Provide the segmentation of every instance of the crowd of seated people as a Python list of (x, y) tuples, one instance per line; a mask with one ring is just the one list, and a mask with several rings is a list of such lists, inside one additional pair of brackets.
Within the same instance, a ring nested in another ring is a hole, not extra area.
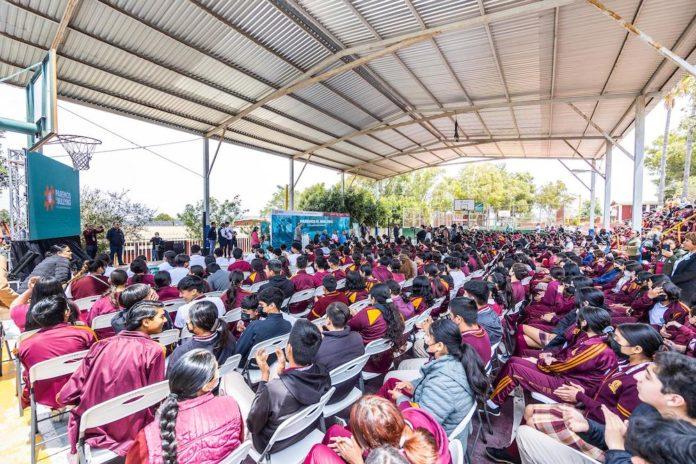
[[(511, 397), (522, 395), (527, 405), (513, 441), (505, 448), (486, 448), (487, 457), (496, 462), (555, 463), (559, 462), (652, 463), (696, 463), (696, 301), (679, 276), (689, 275), (696, 248), (696, 234), (684, 233), (679, 242), (666, 235), (664, 251), (680, 256), (668, 263), (655, 253), (650, 259), (634, 255), (607, 231), (587, 235), (563, 230), (531, 233), (480, 231), (455, 226), (426, 228), (419, 238), (354, 237), (342, 244), (326, 241), (303, 248), (298, 242), (282, 248), (256, 248), (246, 255), (238, 247), (224, 266), (195, 248), (192, 256), (170, 253), (153, 275), (142, 258), (125, 269), (112, 269), (101, 255), (86, 264), (76, 279), (33, 276), (12, 305), (11, 316), (20, 331), (36, 331), (22, 340), (16, 351), (25, 373), (35, 364), (68, 353), (89, 350), (73, 373), (35, 386), (35, 400), (59, 412), (69, 410), (68, 439), (75, 454), (81, 416), (87, 409), (122, 394), (166, 380), (171, 393), (158, 405), (85, 433), (88, 446), (109, 449), (129, 463), (219, 462), (249, 439), (256, 453), (277, 453), (302, 443), (322, 423), (311, 424), (267, 449), (276, 430), (289, 416), (317, 403), (334, 387), (329, 404), (341, 404), (358, 388), (362, 394), (323, 427), (324, 437), (307, 447), (304, 463), (451, 463), (450, 443), (457, 439), (466, 450), (472, 433), (487, 415), (495, 424), (498, 416), (512, 416)], [(334, 386), (330, 372), (367, 354), (363, 372)], [(152, 337), (173, 328), (181, 339), (166, 347)], [(220, 377), (218, 368), (239, 354), (240, 367)], [(93, 320), (112, 313), (111, 328), (90, 329)], [(75, 289), (80, 297), (95, 297), (90, 308), (76, 306)], [(281, 339), (285, 342), (270, 349), (256, 349), (260, 343)], [(301, 301), (289, 303), (294, 294), (311, 293)], [(384, 343), (380, 352), (369, 351), (375, 343)], [(19, 399), (27, 405), (27, 391)]]

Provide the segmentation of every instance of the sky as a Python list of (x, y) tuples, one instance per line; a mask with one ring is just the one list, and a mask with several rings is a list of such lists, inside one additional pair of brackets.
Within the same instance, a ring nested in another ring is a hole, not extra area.
[[(173, 216), (182, 211), (185, 204), (198, 202), (203, 196), (202, 169), (203, 138), (182, 132), (88, 107), (59, 100), (58, 123), (60, 133), (86, 135), (101, 139), (102, 143), (93, 158), (89, 170), (81, 172), (80, 185), (114, 191), (126, 190), (130, 198), (143, 203), (161, 213), (167, 213)], [(228, 144), (223, 143), (210, 179), (211, 196), (223, 199), (239, 194), (248, 216), (257, 216), (278, 186), (289, 182), (289, 163), (287, 159)], [(558, 179), (565, 182), (571, 193), (589, 200), (589, 192), (569, 173), (561, 168), (555, 160), (503, 160), (510, 172), (533, 172), (537, 186)], [(632, 162), (619, 151), (614, 149), (612, 199), (619, 203), (632, 203), (632, 175), (621, 175), (633, 172)], [(16, 87), (0, 84), (0, 116), (23, 120), (25, 116), (24, 91)], [(340, 173), (309, 164), (295, 188), (299, 190), (319, 182), (333, 184), (340, 181)], [(660, 103), (646, 117), (646, 148), (663, 133), (666, 110)], [(22, 149), (26, 143), (26, 137), (20, 134), (6, 133), (6, 139), (1, 142), (4, 148)], [(656, 201), (657, 192), (649, 173), (645, 170), (643, 200)], [(671, 121), (671, 129), (677, 127), (685, 112), (685, 100), (677, 102)], [(185, 141), (181, 143), (151, 148), (149, 152), (143, 149), (116, 150), (135, 146), (113, 134), (119, 134), (140, 146)], [(44, 152), (66, 163), (71, 163), (60, 146), (47, 146)], [(633, 152), (633, 130), (620, 142), (629, 152)], [(582, 160), (567, 162), (572, 169), (589, 169)], [(602, 202), (604, 185), (602, 179), (597, 175), (597, 196)], [(0, 197), (0, 208), (8, 208), (8, 196), (4, 192)], [(445, 168), (448, 175), (455, 175), (462, 165)], [(579, 174), (589, 186), (590, 173)], [(299, 174), (303, 164), (297, 161), (294, 174)], [(218, 142), (211, 142), (211, 161)], [(180, 165), (165, 161), (160, 155)]]

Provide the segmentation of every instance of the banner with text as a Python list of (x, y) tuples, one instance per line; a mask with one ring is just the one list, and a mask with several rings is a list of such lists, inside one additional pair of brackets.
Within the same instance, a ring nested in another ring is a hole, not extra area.
[(39, 153), (31, 152), (27, 154), (26, 165), (26, 171), (28, 202), (29, 240), (39, 240), (80, 235), (80, 205), (79, 172), (67, 165)]
[(273, 211), (271, 214), (271, 243), (273, 247), (278, 247), (284, 243), (289, 246), (293, 241), (295, 230), (298, 223), (302, 222), (302, 236), (307, 236), (311, 240), (317, 235), (326, 232), (329, 238), (334, 231), (339, 235), (344, 231), (350, 234), (350, 215), (343, 213), (331, 213), (300, 211)]

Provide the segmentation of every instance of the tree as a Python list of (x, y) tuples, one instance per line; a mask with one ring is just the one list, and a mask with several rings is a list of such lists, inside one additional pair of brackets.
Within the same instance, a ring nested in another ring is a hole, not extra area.
[[(692, 204), (696, 201), (696, 176), (691, 176), (689, 179), (689, 185), (686, 198), (687, 201)], [(683, 189), (683, 185), (681, 182), (677, 182), (675, 188), (673, 196), (676, 200), (677, 199), (681, 198)]]
[[(242, 208), (242, 201), (239, 195), (235, 194), (231, 200), (225, 200), (221, 203), (218, 199), (211, 197), (209, 206), (210, 218), (210, 222), (215, 222), (219, 223), (227, 221), (232, 222), (248, 211)], [(202, 234), (202, 221), (204, 210), (203, 200), (201, 200), (194, 205), (190, 204), (185, 205), (184, 210), (176, 216), (185, 225), (189, 237), (200, 237)]]
[(549, 214), (552, 210), (557, 210), (562, 206), (563, 206), (574, 198), (569, 193), (567, 187), (563, 181), (557, 180), (558, 181), (548, 183), (540, 187), (536, 195), (536, 203)]
[(341, 185), (337, 185), (327, 188), (322, 182), (311, 186), (301, 192), (298, 197), (297, 205), (299, 210), (327, 212), (339, 212), (348, 213), (353, 221), (371, 226), (384, 222), (386, 215), (386, 210), (375, 198), (372, 192), (362, 187), (352, 187), (345, 190), (345, 198), (343, 197)]
[[(285, 186), (277, 185), (276, 189), (264, 207), (260, 212), (260, 216), (267, 216), (274, 210), (286, 210), (286, 190)], [(296, 197), (300, 192), (296, 191), (295, 193)]]
[[(678, 188), (681, 192), (681, 184), (683, 180), (684, 165), (686, 150), (686, 128), (683, 122), (677, 130), (669, 132), (669, 138), (666, 151), (665, 182), (665, 198), (672, 198)], [(660, 159), (662, 155), (663, 136), (659, 136), (646, 151), (647, 155), (645, 160), (645, 164), (649, 172), (654, 176), (653, 182), (659, 186), (660, 166)], [(690, 176), (696, 175), (696, 165), (690, 165)]]
[(142, 231), (146, 223), (152, 219), (154, 211), (143, 204), (132, 200), (128, 196), (128, 191), (124, 190), (120, 192), (106, 191), (84, 187), (80, 192), (81, 223), (83, 227), (89, 224), (96, 226), (102, 226), (107, 229), (115, 222), (121, 223), (123, 231), (127, 238), (140, 239)]
[[(581, 208), (579, 212), (580, 219), (585, 220), (589, 220), (590, 212), (590, 200), (585, 200), (582, 204)], [(601, 204), (599, 199), (595, 199), (595, 217), (602, 217), (602, 209)]]
[(166, 213), (158, 213), (153, 219), (154, 221), (167, 222), (172, 222), (176, 219), (170, 215)]

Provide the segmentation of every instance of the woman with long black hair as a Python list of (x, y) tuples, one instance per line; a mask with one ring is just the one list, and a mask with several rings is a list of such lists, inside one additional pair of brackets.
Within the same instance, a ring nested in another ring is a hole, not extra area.
[(230, 280), (229, 288), (222, 294), (221, 299), (227, 311), (240, 307), (243, 299), (247, 296), (251, 295), (252, 293), (242, 288), (242, 284), (244, 280), (244, 275), (242, 271), (231, 271), (229, 277), (229, 282)]
[[(370, 292), (370, 305), (352, 315), (347, 325), (353, 330), (361, 334), (364, 344), (383, 338), (387, 339), (392, 342), (394, 350), (399, 347), (399, 342), (404, 330), (403, 317), (392, 301), (389, 287), (385, 284), (376, 284)], [(372, 356), (365, 367), (366, 372), (386, 373), (389, 369), (393, 359), (393, 353), (391, 349)]]
[(418, 276), (413, 279), (413, 281), (411, 293), (409, 297), (409, 301), (413, 306), (418, 315), (433, 305), (435, 298), (432, 292), (432, 287), (429, 278), (425, 276)]
[(194, 303), (189, 310), (189, 320), (186, 324), (187, 328), (194, 336), (185, 339), (174, 350), (168, 361), (169, 371), (174, 363), (186, 353), (195, 349), (204, 349), (213, 353), (219, 365), (224, 364), (227, 359), (235, 353), (236, 341), (227, 328), (227, 323), (218, 317), (217, 308), (213, 302), (204, 300)]
[(155, 419), (140, 432), (126, 457), (126, 464), (139, 464), (218, 463), (240, 446), (243, 440), (244, 426), (238, 403), (230, 396), (214, 396), (212, 392), (217, 387), (219, 380), (218, 365), (212, 353), (203, 349), (196, 349), (186, 353), (177, 361), (171, 365), (168, 376), (170, 393), (160, 407)]
[[(449, 435), (464, 418), (474, 404), (484, 402), (490, 385), (484, 371), (484, 367), (480, 357), (474, 348), (463, 342), (460, 330), (455, 322), (449, 319), (438, 319), (428, 326), (425, 331), (426, 350), (432, 359), (424, 364), (419, 371), (395, 371), (392, 378), (387, 379), (379, 393), (383, 396), (394, 399), (397, 404), (404, 402), (416, 403), (421, 408), (428, 411), (442, 426)], [(463, 438), (463, 444), (470, 431), (470, 427)], [(410, 377), (417, 372), (416, 377)]]
[(366, 299), (368, 297), (368, 293), (366, 289), (366, 284), (359, 271), (349, 271), (346, 275), (345, 294), (348, 299), (350, 304)]
[[(31, 312), (31, 308), (41, 300), (55, 296), (65, 296), (63, 285), (59, 280), (51, 277), (40, 277), (36, 276), (29, 280), (28, 288), (10, 304), (10, 316), (21, 332), (38, 329), (40, 326), (33, 318)], [(68, 302), (71, 310), (68, 322), (73, 323), (79, 321), (79, 310), (74, 303)]]

